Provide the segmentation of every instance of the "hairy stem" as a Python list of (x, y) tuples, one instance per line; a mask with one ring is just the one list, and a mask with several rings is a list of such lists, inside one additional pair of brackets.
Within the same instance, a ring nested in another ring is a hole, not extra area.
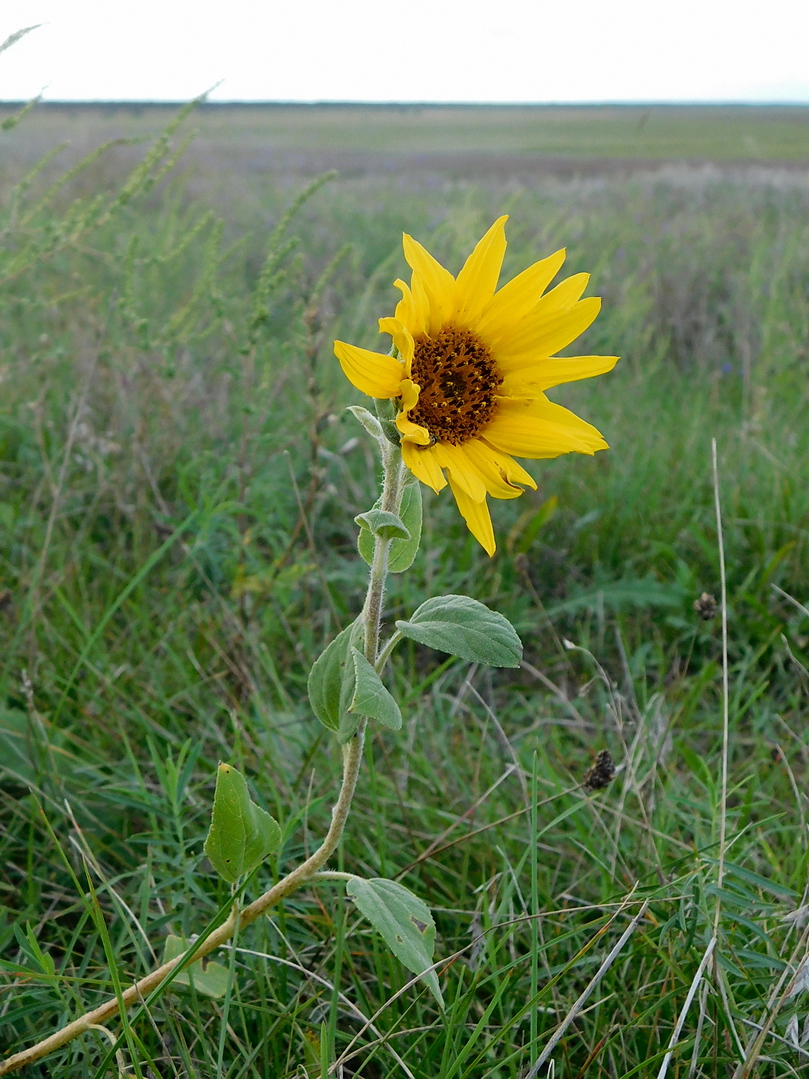
[[(362, 759), (366, 723), (363, 719), (354, 736), (342, 747), (343, 757), (342, 783), (337, 801), (333, 808), (330, 826), (321, 845), (312, 855), (240, 912), (234, 909), (228, 918), (197, 945), (190, 959), (180, 955), (160, 966), (130, 986), (119, 997), (113, 997), (36, 1044), (0, 1062), (0, 1076), (7, 1075), (39, 1060), (58, 1049), (89, 1029), (99, 1026), (117, 1013), (121, 1002), (125, 1007), (142, 1001), (159, 987), (177, 968), (204, 957), (228, 941), (237, 930), (241, 931), (298, 888), (315, 878), (336, 849), (344, 830), (357, 782)], [(365, 628), (364, 651), (369, 662), (374, 663), (377, 657), (381, 615), (390, 541), (376, 538), (368, 588), (362, 614)], [(399, 448), (386, 443), (383, 447), (384, 478), (382, 508), (398, 515), (403, 491), (403, 468)]]
[[(363, 616), (365, 633), (364, 646), (365, 657), (373, 666), (377, 662), (381, 614), (391, 541), (376, 536), (368, 589), (363, 610)], [(403, 466), (400, 449), (386, 441), (381, 443), (384, 469), (381, 509), (399, 515), (403, 491)]]
[[(237, 927), (241, 930), (317, 874), (335, 850), (343, 832), (357, 781), (362, 755), (364, 731), (362, 727), (343, 748), (343, 781), (339, 796), (333, 810), (331, 824), (322, 844), (312, 855), (261, 896), (239, 913), (234, 912), (201, 943), (193, 953), (191, 963), (203, 957), (231, 939)], [(11, 1073), (46, 1056), (92, 1027), (102, 1024), (119, 1011), (119, 998), (111, 998), (98, 1007), (86, 1013), (39, 1043), (8, 1058), (0, 1064), (0, 1076)], [(184, 956), (180, 955), (157, 968), (125, 990), (120, 997), (125, 1006), (137, 1003), (157, 988), (183, 962)]]

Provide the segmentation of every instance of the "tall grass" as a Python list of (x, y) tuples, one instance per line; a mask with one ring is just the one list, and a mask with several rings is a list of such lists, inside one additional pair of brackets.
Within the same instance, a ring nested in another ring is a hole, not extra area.
[[(17, 1050), (150, 966), (167, 933), (194, 933), (227, 898), (201, 858), (217, 760), (228, 759), (248, 773), (255, 796), (286, 826), (284, 847), (261, 881), (310, 850), (327, 822), (339, 764), (306, 708), (305, 672), (326, 641), (353, 616), (364, 584), (351, 518), (374, 500), (375, 467), (363, 434), (343, 408), (354, 399), (330, 355), (333, 336), (375, 345), (375, 318), (392, 310), (402, 230), (414, 233), (453, 269), (497, 213), (511, 212), (507, 274), (566, 244), (569, 271), (589, 270), (605, 308), (580, 350), (623, 355), (614, 375), (554, 394), (605, 431), (609, 453), (537, 464), (538, 493), (493, 508), (501, 551), (491, 562), (470, 539), (448, 499), (427, 494), (423, 555), (387, 596), (390, 621), (441, 588), (491, 601), (517, 624), (527, 649), (524, 669), (495, 675), (405, 649), (396, 675), (406, 730), (373, 737), (340, 865), (371, 875), (398, 876), (437, 909), (445, 1014), (336, 895), (303, 892), (237, 942), (228, 1006), (176, 987), (122, 1029), (124, 1066), (135, 1076), (319, 1076), (321, 1060), (361, 1076), (523, 1077), (645, 901), (650, 905), (553, 1051), (556, 1077), (656, 1075), (720, 909), (717, 961), (687, 1014), (668, 1075), (729, 1075), (805, 951), (808, 563), (809, 186), (805, 174), (681, 168), (574, 180), (454, 179), (437, 172), (334, 178), (306, 192), (296, 177), (220, 171), (176, 173), (180, 128), (123, 172), (102, 154), (59, 184), (34, 175), (4, 190), (0, 266), (2, 623), (3, 907), (3, 1046)], [(720, 586), (709, 449), (717, 438), (728, 584), (730, 767), (724, 882), (717, 888), (721, 659), (718, 622), (700, 622), (692, 601)], [(803, 993), (783, 1005), (762, 1048), (758, 1075), (795, 1075), (805, 1066)], [(100, 1032), (29, 1071), (29, 1075), (115, 1075), (109, 1039)], [(602, 746), (623, 766), (607, 792), (586, 796), (578, 784)]]

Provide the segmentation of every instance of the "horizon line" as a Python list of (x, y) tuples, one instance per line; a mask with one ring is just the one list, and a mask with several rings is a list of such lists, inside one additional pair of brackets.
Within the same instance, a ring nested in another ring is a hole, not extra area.
[(209, 100), (204, 95), (196, 98), (118, 98), (0, 99), (0, 107), (24, 107), (30, 104), (41, 106), (92, 106), (181, 107), (195, 102), (203, 107), (333, 107), (402, 108), (631, 108), (809, 108), (809, 95), (805, 100), (787, 99), (762, 100), (758, 99), (631, 99), (576, 101), (486, 101), (319, 99), (257, 99), (250, 98), (219, 100)]

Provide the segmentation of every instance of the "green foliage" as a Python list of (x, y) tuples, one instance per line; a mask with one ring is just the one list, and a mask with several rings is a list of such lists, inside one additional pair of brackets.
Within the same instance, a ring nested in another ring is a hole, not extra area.
[[(227, 968), (207, 956), (192, 963), (173, 977), (171, 985), (192, 988), (202, 995), (216, 999), (224, 996), (227, 991), (230, 977)], [(165, 940), (163, 958), (164, 963), (184, 954), (192, 942), (170, 934)]]
[[(388, 569), (389, 573), (401, 573), (410, 568), (420, 547), (422, 524), (422, 505), (421, 486), (417, 483), (410, 483), (404, 489), (401, 508), (401, 522), (408, 535), (401, 537), (393, 537), (389, 550)], [(365, 562), (370, 565), (373, 558), (373, 529), (362, 526), (362, 518), (380, 512), (381, 495), (370, 512), (355, 519), (362, 527), (358, 537), (358, 550)]]
[(384, 686), (377, 672), (355, 646), (361, 643), (363, 628), (359, 618), (335, 638), (312, 666), (308, 680), (309, 701), (316, 716), (326, 728), (337, 733), (341, 742), (346, 742), (353, 736), (363, 717), (375, 719), (394, 730), (400, 729), (402, 720), (398, 705)]
[(396, 957), (413, 973), (422, 976), (439, 1004), (443, 1007), (443, 999), (435, 971), (430, 969), (433, 958), (436, 930), (432, 915), (425, 903), (398, 882), (380, 878), (368, 880), (356, 877), (346, 882), (346, 893), (379, 933)]
[(326, 728), (335, 732), (340, 730), (344, 714), (348, 709), (353, 695), (354, 679), (354, 668), (350, 651), (353, 645), (361, 641), (363, 629), (361, 622), (358, 618), (335, 638), (313, 664), (308, 677), (308, 691), (309, 701), (316, 716)]
[(410, 540), (410, 534), (400, 518), (394, 513), (375, 508), (355, 517), (355, 521), (363, 531), (368, 531), (372, 537), (378, 537), (382, 539), (391, 539)]
[(473, 662), (478, 662), (498, 667), (518, 667), (522, 656), (522, 644), (510, 621), (478, 601), (463, 595), (447, 595), (431, 598), (420, 605), (409, 620), (398, 620), (395, 627), (404, 636), (424, 645)]
[(0, 54), (14, 45), (27, 34), (32, 31), (38, 29), (41, 24), (35, 24), (18, 30), (7, 37), (0, 45)]
[(379, 442), (385, 437), (383, 431), (380, 421), (366, 407), (355, 405), (351, 405), (346, 408), (358, 421), (366, 431), (370, 435)]
[(353, 666), (353, 693), (342, 719), (339, 735), (341, 741), (346, 741), (356, 730), (356, 720), (363, 716), (377, 720), (392, 730), (400, 730), (402, 725), (402, 716), (398, 705), (384, 685), (375, 669), (356, 648), (352, 646), (351, 655)]
[(217, 872), (228, 882), (234, 883), (257, 867), (279, 845), (281, 838), (280, 828), (270, 814), (252, 801), (244, 777), (233, 766), (219, 763), (210, 827), (204, 846), (205, 853)]

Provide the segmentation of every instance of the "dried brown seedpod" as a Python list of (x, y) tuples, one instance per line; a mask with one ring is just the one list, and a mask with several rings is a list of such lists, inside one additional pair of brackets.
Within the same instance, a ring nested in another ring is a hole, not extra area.
[(582, 786), (584, 790), (591, 791), (600, 790), (606, 788), (616, 775), (616, 765), (609, 751), (603, 748), (597, 755), (594, 763), (587, 771), (583, 779)]
[(703, 592), (698, 599), (694, 601), (694, 608), (700, 618), (707, 621), (713, 619), (718, 612), (719, 606), (715, 597), (709, 593)]

